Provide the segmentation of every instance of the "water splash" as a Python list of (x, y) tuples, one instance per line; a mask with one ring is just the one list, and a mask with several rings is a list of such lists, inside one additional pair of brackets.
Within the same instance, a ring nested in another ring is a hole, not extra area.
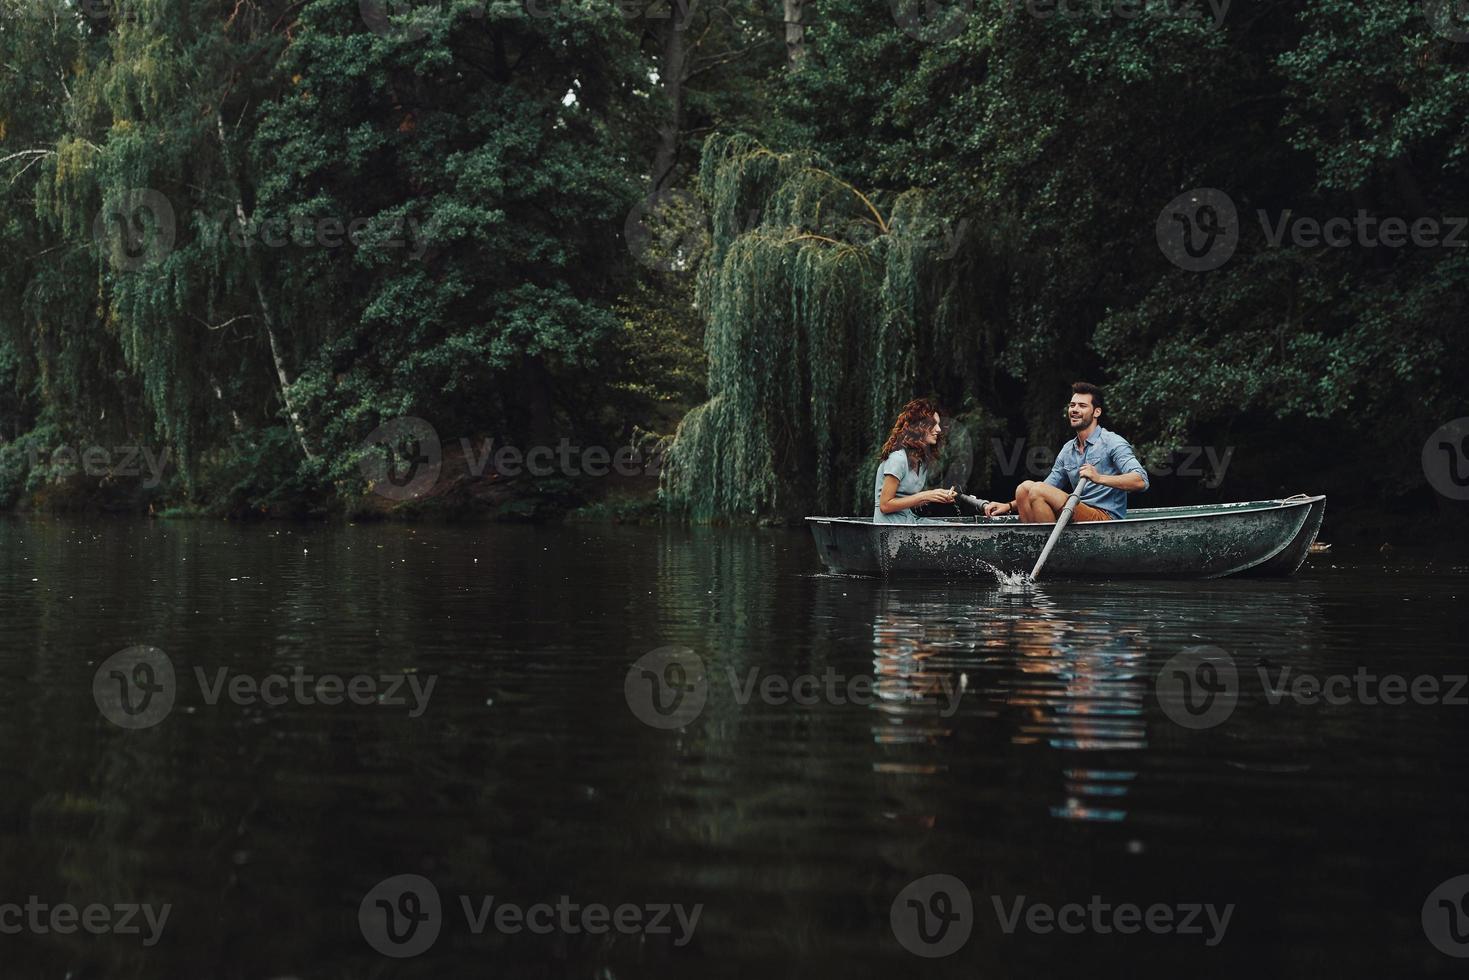
[(997, 584), (1001, 593), (1020, 593), (1029, 592), (1035, 584), (1029, 573), (1021, 571), (1007, 572), (986, 561), (979, 560), (978, 564), (994, 575)]
[(996, 570), (996, 579), (1001, 593), (1014, 592), (1029, 592), (1035, 584), (1029, 573), (1025, 572), (1004, 572)]

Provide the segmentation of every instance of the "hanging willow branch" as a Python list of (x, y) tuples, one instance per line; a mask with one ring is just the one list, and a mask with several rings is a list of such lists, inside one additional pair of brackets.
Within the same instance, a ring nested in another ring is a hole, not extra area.
[(705, 143), (698, 188), (711, 213), (712, 241), (699, 276), (698, 303), (708, 316), (709, 401), (686, 416), (669, 450), (662, 489), (667, 506), (700, 520), (745, 516), (789, 516), (807, 512), (869, 511), (875, 453), (895, 410), (920, 382), (916, 346), (951, 334), (929, 326), (937, 302), (952, 302), (952, 292), (934, 288), (932, 235), (916, 239), (908, 232), (924, 227), (921, 194), (901, 194), (886, 217), (871, 198), (802, 155), (775, 153), (746, 136), (713, 136)]

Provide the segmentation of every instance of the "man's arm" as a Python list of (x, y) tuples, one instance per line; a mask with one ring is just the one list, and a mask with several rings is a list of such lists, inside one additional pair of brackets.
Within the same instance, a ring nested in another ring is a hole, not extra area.
[(1150, 481), (1146, 470), (1137, 459), (1131, 445), (1120, 438), (1109, 454), (1115, 468), (1121, 471), (1115, 475), (1104, 475), (1099, 473), (1089, 464), (1082, 467), (1080, 475), (1096, 483), (1130, 493), (1143, 491), (1149, 489)]
[(1145, 490), (1149, 487), (1147, 476), (1132, 472), (1123, 473), (1118, 475), (1105, 475), (1098, 473), (1091, 464), (1086, 464), (1082, 469), (1080, 475), (1092, 482), (1105, 486), (1123, 490), (1130, 493)]
[(1070, 483), (1069, 477), (1061, 463), (1065, 448), (1064, 446), (1062, 452), (1057, 453), (1050, 472), (1043, 482), (1069, 492), (1068, 482)]

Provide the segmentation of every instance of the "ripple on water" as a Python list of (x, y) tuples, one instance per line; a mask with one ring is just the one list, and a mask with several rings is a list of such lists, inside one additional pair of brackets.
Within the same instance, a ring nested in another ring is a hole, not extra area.
[[(96, 975), (198, 976), (371, 973), (352, 919), (364, 890), (385, 876), (419, 869), (450, 893), (707, 903), (696, 941), (665, 964), (655, 943), (571, 937), (496, 946), (496, 967), (529, 975), (554, 957), (560, 973), (621, 975), (786, 972), (807, 953), (846, 975), (912, 970), (886, 926), (892, 895), (918, 876), (945, 869), (982, 888), (1020, 894), (1241, 901), (1240, 925), (1284, 922), (1290, 950), (1367, 952), (1382, 975), (1413, 974), (1418, 910), (1429, 887), (1468, 866), (1469, 775), (1460, 752), (1462, 708), (1270, 704), (1256, 671), (1463, 673), (1464, 578), (1405, 567), (1311, 568), (1299, 579), (1270, 582), (885, 581), (820, 574), (808, 535), (707, 528), (295, 527), (120, 522), (96, 525), (1, 523), (0, 735), (12, 749), (0, 795), (0, 893), (171, 900), (191, 941), (161, 947), (145, 972), (108, 961)], [(109, 729), (89, 701), (94, 665), (130, 643), (163, 648), (179, 670), (394, 672), (439, 678), (429, 709), (419, 718), (362, 707), (206, 705), (192, 693), (161, 727), (141, 733)], [(1234, 713), (1213, 729), (1187, 730), (1164, 714), (1153, 687), (1168, 659), (1190, 645), (1216, 645), (1235, 661), (1242, 681)], [(681, 730), (657, 730), (629, 711), (623, 681), (636, 658), (669, 644), (692, 649), (709, 668), (708, 705)], [(871, 698), (738, 702), (728, 675), (867, 677)], [(1072, 946), (993, 938), (965, 949), (980, 974), (1055, 973)], [(444, 976), (482, 969), (484, 947), (450, 940), (433, 951)], [(15, 975), (62, 975), (72, 963), (47, 962), (12, 966)], [(44, 951), (106, 956), (58, 936)], [(1150, 966), (1174, 947), (1147, 945)]]

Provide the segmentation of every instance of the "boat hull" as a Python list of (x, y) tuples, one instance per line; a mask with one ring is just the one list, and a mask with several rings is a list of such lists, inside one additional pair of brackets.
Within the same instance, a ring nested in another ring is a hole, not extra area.
[[(1247, 574), (1285, 577), (1296, 572), (1304, 560), (1324, 516), (1325, 496), (1187, 508), (1162, 508), (1133, 511), (1124, 520), (1070, 524), (1060, 537), (1046, 565), (1046, 577), (1180, 577), (1208, 579)], [(912, 524), (887, 524), (851, 518), (808, 518), (821, 559), (831, 572), (878, 576), (925, 574), (964, 576), (1030, 571), (1055, 525), (1021, 523), (1013, 517), (977, 519), (958, 518)]]

